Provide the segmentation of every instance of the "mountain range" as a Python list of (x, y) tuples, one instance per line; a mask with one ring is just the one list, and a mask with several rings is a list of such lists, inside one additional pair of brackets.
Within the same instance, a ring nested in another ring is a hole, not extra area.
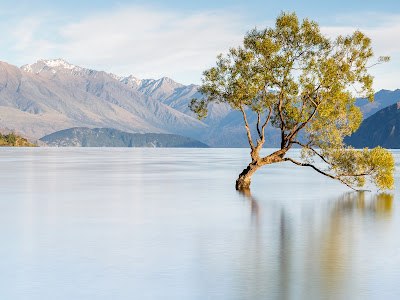
[(233, 114), (227, 105), (221, 104), (211, 107), (209, 118), (203, 122), (198, 120), (188, 109), (188, 104), (192, 98), (199, 96), (196, 85), (182, 85), (168, 78), (164, 78), (157, 80), (139, 80), (132, 76), (126, 77), (121, 77), (101, 71), (82, 68), (71, 64), (61, 59), (55, 60), (42, 60), (30, 65), (25, 65), (20, 68), (0, 61), (0, 126), (15, 130), (34, 138), (39, 138), (57, 131), (75, 127), (104, 128), (112, 128), (133, 133), (169, 133), (192, 137), (198, 139), (207, 144), (218, 147), (240, 146), (242, 142), (241, 137), (245, 137), (245, 132), (241, 125), (231, 133), (224, 128), (226, 124), (225, 118)]
[(382, 109), (387, 107), (400, 101), (400, 89), (396, 89), (395, 91), (385, 90), (381, 90), (374, 94), (374, 102), (370, 102), (364, 98), (358, 98), (356, 101), (356, 105), (360, 107), (360, 108), (363, 113), (363, 118), (366, 119)]
[[(130, 133), (155, 133), (176, 134), (194, 138), (212, 147), (247, 147), (248, 143), (243, 125), (243, 118), (240, 112), (231, 110), (229, 106), (223, 103), (210, 105), (208, 117), (200, 122), (188, 107), (191, 99), (201, 97), (197, 85), (183, 85), (166, 77), (159, 79), (139, 79), (133, 76), (123, 77), (108, 73), (80, 67), (60, 59), (54, 60), (41, 60), (33, 64), (25, 65), (20, 68), (0, 61), (0, 127), (16, 130), (22, 134), (37, 139), (58, 131), (76, 127), (99, 128), (112, 128)], [(387, 106), (400, 101), (400, 90), (392, 91), (381, 90), (377, 93), (373, 104), (358, 98), (357, 102), (366, 117)], [(266, 146), (278, 146), (280, 135), (278, 129), (267, 127), (266, 132), (268, 139)], [(248, 119), (251, 126), (257, 122), (254, 114), (249, 114)]]
[(381, 146), (387, 148), (400, 148), (400, 102), (398, 102), (380, 110), (363, 121), (357, 131), (345, 139), (346, 143), (356, 148), (360, 148), (367, 147), (372, 148), (377, 146)]

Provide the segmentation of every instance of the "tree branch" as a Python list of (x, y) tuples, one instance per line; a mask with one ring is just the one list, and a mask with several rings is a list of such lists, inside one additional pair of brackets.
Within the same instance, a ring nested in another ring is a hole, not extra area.
[(272, 114), (272, 109), (270, 106), (269, 111), (269, 113), (267, 118), (265, 122), (262, 127), (262, 138), (264, 141), (265, 137), (265, 128), (269, 122), (270, 118)]
[(255, 148), (254, 145), (252, 141), (251, 134), (248, 123), (245, 111), (244, 110), (242, 105), (240, 105), (240, 108), (242, 112), (244, 120), (247, 133), (248, 139), (250, 145), (252, 150), (256, 149)]
[[(281, 149), (285, 148), (284, 147), (285, 141), (285, 129), (286, 129), (282, 111), (283, 97), (283, 85), (281, 88), (280, 96), (279, 94), (279, 99), (278, 110), (281, 122)], [(285, 76), (284, 81), (286, 78)]]
[(330, 164), (323, 156), (314, 149), (308, 145), (307, 145), (295, 140), (294, 140), (291, 142), (299, 145), (303, 147), (311, 150), (312, 151), (325, 162), (325, 163)]
[(319, 169), (313, 165), (308, 163), (301, 163), (296, 161), (291, 158), (285, 158), (283, 160), (285, 161), (289, 161), (297, 165), (302, 166), (310, 167), (312, 168), (319, 173), (328, 177), (339, 181), (347, 186), (352, 189), (356, 191), (367, 191), (365, 190), (357, 189), (353, 187), (342, 179), (340, 178), (344, 177), (363, 176), (369, 175), (369, 173), (351, 174), (342, 174), (338, 176), (334, 176)]
[(285, 144), (288, 140), (290, 144), (292, 142), (291, 141), (295, 135), (309, 123), (316, 113), (317, 110), (320, 104), (320, 103), (315, 102), (310, 95), (313, 94), (317, 93), (316, 99), (320, 98), (319, 97), (318, 92), (319, 94), (319, 90), (322, 86), (322, 82), (320, 82), (320, 84), (309, 94), (307, 96), (303, 101), (302, 109), (301, 110), (299, 120), (301, 120), (302, 116), (303, 116), (306, 103), (307, 99), (311, 101), (315, 107), (315, 108), (311, 116), (303, 123), (302, 123), (299, 128), (300, 121), (296, 124), (291, 131), (286, 137)]
[(302, 108), (300, 112), (299, 119), (299, 120), (295, 125), (291, 131), (286, 138), (285, 142), (286, 144), (286, 141), (291, 139), (292, 138), (292, 134), (298, 127), (303, 116), (307, 100), (305, 99), (304, 98)]
[(318, 107), (318, 105), (314, 110), (313, 112), (308, 119), (304, 122), (296, 129), (292, 130), (292, 132), (287, 136), (287, 140), (290, 141), (292, 140), (294, 136), (296, 136), (298, 132), (306, 126), (312, 119), (315, 115), (317, 111)]
[(261, 161), (264, 164), (268, 164), (277, 162), (281, 162), (284, 161), (283, 157), (288, 150), (287, 148), (283, 148), (285, 149), (280, 149), (271, 154), (267, 156), (262, 158)]
[(260, 131), (259, 124), (260, 126), (260, 114), (258, 111), (257, 116), (258, 114), (257, 125), (257, 131), (260, 138), (261, 139), (262, 139), (262, 135)]

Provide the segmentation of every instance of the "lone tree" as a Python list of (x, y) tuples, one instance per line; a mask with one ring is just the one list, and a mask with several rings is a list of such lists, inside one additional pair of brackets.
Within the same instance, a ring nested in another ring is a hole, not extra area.
[[(236, 182), (236, 189), (241, 190), (249, 188), (252, 176), (259, 167), (269, 164), (288, 161), (297, 165), (311, 168), (324, 175), (337, 180), (354, 189), (361, 189), (367, 180), (381, 189), (389, 189), (393, 188), (394, 158), (390, 152), (380, 147), (359, 150), (346, 146), (343, 142), (344, 137), (357, 130), (362, 120), (362, 113), (355, 103), (355, 96), (366, 97), (372, 102), (374, 93), (372, 87), (373, 78), (368, 72), (368, 62), (373, 55), (370, 39), (358, 30), (349, 36), (338, 36), (334, 41), (321, 34), (319, 26), (316, 22), (305, 19), (300, 23), (295, 13), (282, 13), (276, 20), (275, 28), (260, 30), (254, 29), (246, 34), (242, 47), (232, 48), (226, 56), (218, 55), (216, 66), (205, 71), (202, 85), (199, 91), (206, 97), (191, 100), (190, 108), (201, 119), (207, 116), (207, 107), (210, 102), (227, 103), (231, 108), (242, 112), (247, 135), (251, 150), (251, 162), (240, 174)], [(260, 157), (260, 152), (266, 140), (265, 129), (268, 124), (280, 129), (280, 149), (264, 157)], [(287, 152), (294, 144), (302, 148), (300, 161), (287, 156)], [(251, 131), (247, 117), (248, 113), (255, 113), (257, 117), (256, 129)], [(388, 61), (390, 57), (380, 57), (376, 64)], [(256, 141), (251, 135), (256, 133)]]

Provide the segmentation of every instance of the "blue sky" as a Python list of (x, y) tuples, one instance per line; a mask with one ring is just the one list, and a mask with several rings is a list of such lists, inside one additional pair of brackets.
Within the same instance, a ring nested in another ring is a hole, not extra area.
[(371, 37), (376, 55), (389, 55), (393, 58), (389, 63), (375, 67), (372, 72), (375, 77), (375, 90), (400, 88), (400, 1), (280, 1), (226, 1), (155, 1), (110, 1), (57, 1), (51, 0), (25, 1), (0, 1), (0, 25), (2, 36), (0, 43), (0, 60), (19, 66), (42, 59), (63, 58), (73, 64), (126, 76), (133, 75), (139, 78), (156, 78), (167, 76), (185, 84), (200, 83), (201, 74), (203, 70), (213, 65), (217, 54), (226, 52), (229, 47), (239, 45), (245, 33), (256, 26), (260, 28), (272, 25), (280, 11), (295, 11), (300, 18), (308, 17), (318, 22), (324, 33), (333, 37), (339, 34), (347, 34), (357, 29), (361, 30)]

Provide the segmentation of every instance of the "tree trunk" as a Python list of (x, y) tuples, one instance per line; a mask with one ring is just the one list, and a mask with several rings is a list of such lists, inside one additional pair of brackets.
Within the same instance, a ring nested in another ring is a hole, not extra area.
[(236, 190), (245, 190), (250, 188), (252, 174), (253, 175), (257, 169), (261, 167), (261, 165), (257, 162), (253, 162), (249, 164), (247, 168), (242, 171), (239, 175), (238, 179), (236, 181)]
[(283, 157), (289, 148), (285, 148), (275, 152), (268, 156), (261, 159), (258, 154), (259, 150), (251, 152), (252, 162), (240, 173), (238, 178), (236, 181), (236, 190), (242, 191), (250, 189), (251, 179), (252, 175), (262, 166), (270, 164), (284, 161)]

